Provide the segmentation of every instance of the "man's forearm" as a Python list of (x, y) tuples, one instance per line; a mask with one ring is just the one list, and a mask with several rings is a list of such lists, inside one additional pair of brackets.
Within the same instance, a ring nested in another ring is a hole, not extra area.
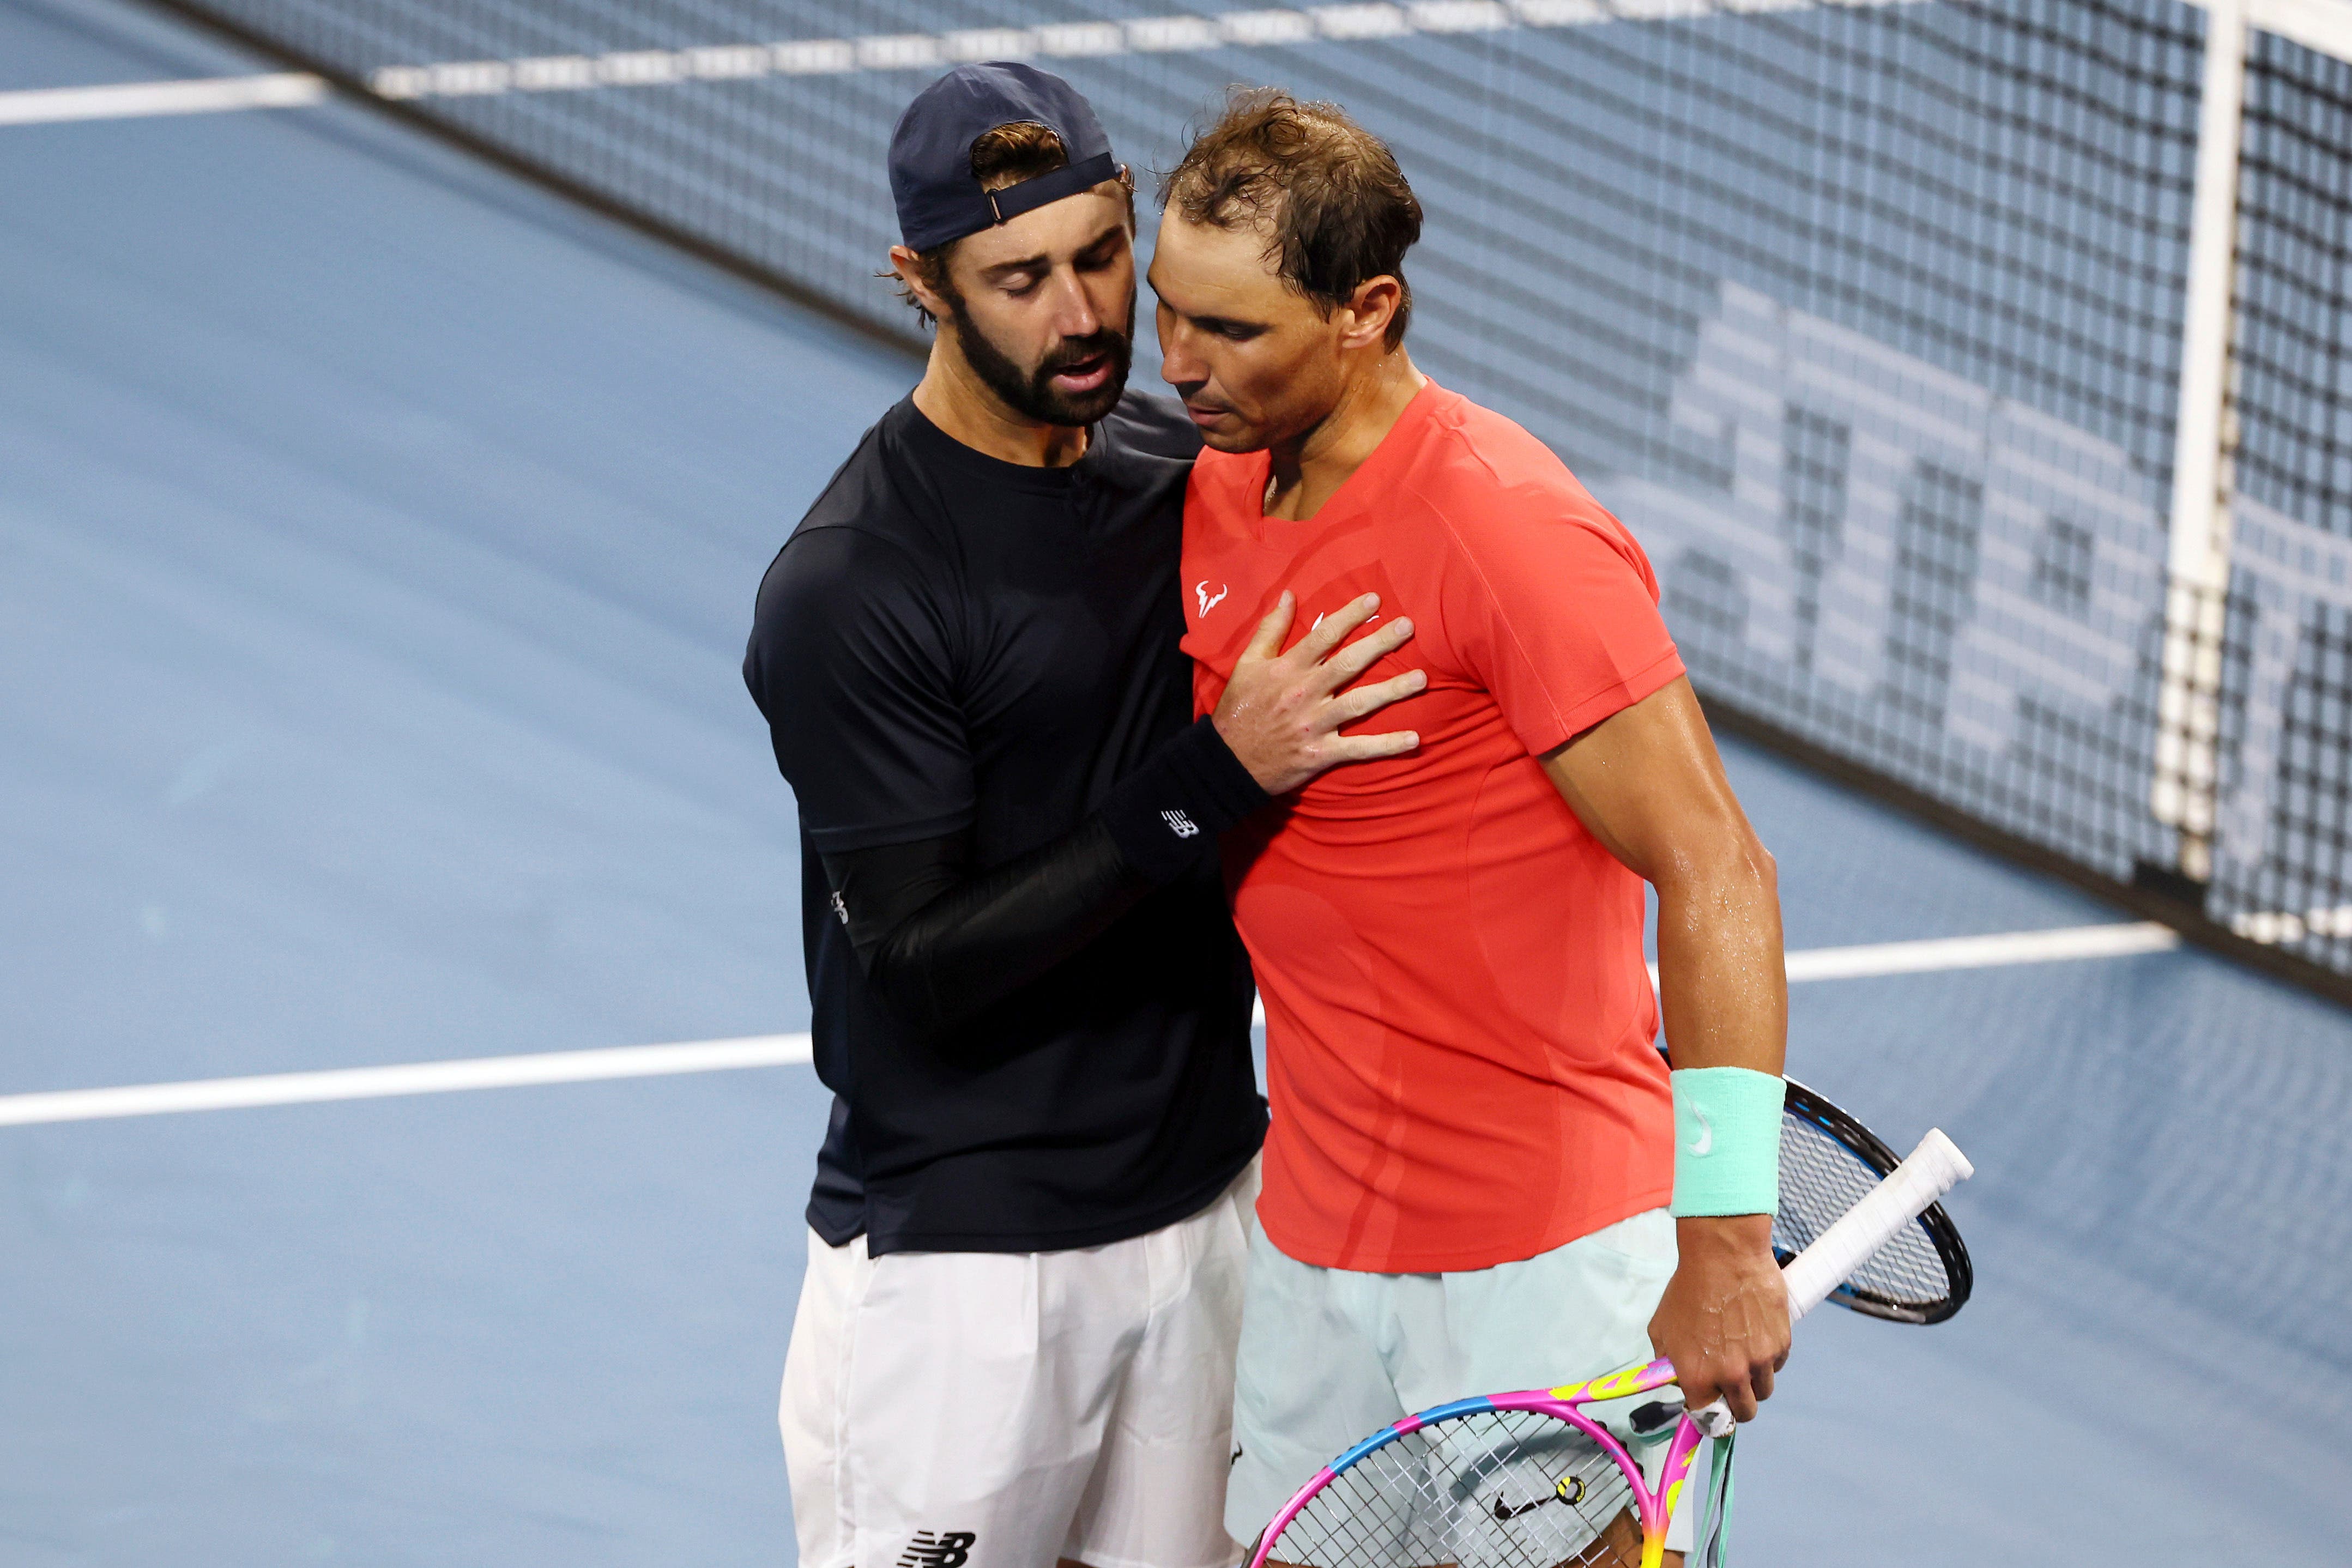
[(1774, 864), (1739, 810), (1686, 680), (1678, 679), (1543, 759), (1547, 770), (1580, 819), (1622, 862), (1657, 889), (1661, 1007), (1675, 1082), (1675, 1214), (1680, 1261), (1650, 1325), (1654, 1346), (1675, 1363), (1687, 1398), (1700, 1406), (1721, 1395), (1741, 1420), (1752, 1416), (1788, 1346), (1787, 1298), (1770, 1245), (1786, 1022), (1786, 981)]
[(1784, 1071), (1786, 1034), (1786, 977), (1776, 879), (1770, 859), (1751, 839), (1708, 863), (1658, 879), (1658, 950), (1664, 1030), (1672, 1064), (1676, 1069), (1738, 1067), (1779, 1076)]
[(1097, 810), (1060, 838), (984, 871), (973, 868), (970, 831), (911, 843), (823, 855), (836, 909), (875, 994), (905, 1026), (935, 1043), (1084, 948), (1159, 885), (1213, 867), (1217, 831), (1246, 816), (1267, 800), (1204, 720), (1166, 743)]
[[(1777, 893), (1770, 860), (1748, 834), (1700, 876), (1659, 879), (1659, 986), (1670, 1060), (1676, 1071), (1677, 1137), (1675, 1201), (1678, 1268), (1650, 1325), (1653, 1343), (1675, 1364), (1687, 1396), (1697, 1406), (1722, 1397), (1737, 1418), (1748, 1419), (1769, 1392), (1790, 1342), (1785, 1296), (1772, 1250), (1772, 1163), (1778, 1155), (1778, 1083), (1785, 1059), (1786, 982)], [(1687, 1108), (1683, 1080), (1707, 1069), (1739, 1069), (1706, 1088), (1723, 1135), (1684, 1143), (1685, 1110), (1700, 1120), (1709, 1109), (1694, 1088)], [(1761, 1085), (1748, 1074), (1766, 1074), (1775, 1082)], [(1727, 1173), (1707, 1167), (1727, 1160)]]
[(1269, 787), (1288, 790), (1339, 763), (1400, 754), (1418, 742), (1411, 732), (1347, 737), (1338, 730), (1426, 685), (1418, 670), (1365, 688), (1349, 684), (1412, 634), (1406, 618), (1345, 644), (1379, 605), (1367, 594), (1283, 653), (1294, 603), (1286, 593), (1228, 683), (1216, 716), (1196, 721), (1114, 788), (1101, 807), (1061, 839), (982, 873), (971, 869), (970, 834), (824, 855), (827, 878), (861, 966), (878, 997), (905, 1025), (936, 1042), (1091, 943), (1154, 888), (1213, 865), (1217, 835), (1270, 802)]
[(1088, 945), (1151, 891), (1153, 883), (1131, 867), (1097, 814), (1063, 838), (984, 873), (971, 872), (969, 832), (905, 845), (823, 857), (838, 911), (874, 994), (906, 1029), (934, 1044)]

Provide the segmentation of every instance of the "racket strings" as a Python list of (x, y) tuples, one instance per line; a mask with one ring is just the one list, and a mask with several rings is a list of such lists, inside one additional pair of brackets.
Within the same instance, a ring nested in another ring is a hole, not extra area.
[[(1775, 1250), (1785, 1257), (1801, 1252), (1880, 1183), (1885, 1174), (1817, 1124), (1792, 1114), (1783, 1118), (1780, 1176), (1781, 1197), (1771, 1237)], [(1856, 1270), (1843, 1290), (1895, 1306), (1925, 1308), (1949, 1300), (1955, 1287), (1945, 1264), (1923, 1225), (1909, 1224)]]
[(1642, 1537), (1633, 1490), (1611, 1453), (1574, 1426), (1541, 1412), (1494, 1410), (1434, 1423), (1374, 1450), (1332, 1479), (1285, 1528), (1268, 1553), (1268, 1563), (1318, 1568), (1638, 1568)]

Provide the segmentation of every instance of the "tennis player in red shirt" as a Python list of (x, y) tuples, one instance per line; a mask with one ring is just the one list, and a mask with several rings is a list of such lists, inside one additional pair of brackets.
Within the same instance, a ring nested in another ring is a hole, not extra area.
[[(1638, 543), (1536, 438), (1420, 373), (1402, 344), (1411, 305), (1401, 261), (1420, 233), (1421, 209), (1386, 147), (1333, 107), (1264, 91), (1237, 96), (1170, 176), (1152, 269), (1165, 370), (1207, 442), (1187, 492), (1183, 573), (1198, 708), (1210, 711), (1238, 665), (1276, 656), (1296, 633), (1369, 595), (1413, 634), (1363, 678), (1421, 674), (1426, 688), (1382, 716), (1418, 733), (1416, 751), (1329, 771), (1226, 839), (1227, 878), (1267, 1013), (1271, 1123), (1244, 1312), (1228, 1528), (1244, 1542), (1331, 1454), (1402, 1414), (1468, 1394), (1558, 1384), (1665, 1354), (1694, 1405), (1723, 1396), (1744, 1420), (1768, 1395), (1790, 1343), (1785, 1296), (1769, 1239), (1776, 1191), (1786, 992), (1774, 868), (1735, 800), (1658, 607), (1656, 580)], [(1657, 1054), (1658, 1007), (1643, 967), (1644, 881), (1658, 894), (1660, 979), (1675, 1071)]]

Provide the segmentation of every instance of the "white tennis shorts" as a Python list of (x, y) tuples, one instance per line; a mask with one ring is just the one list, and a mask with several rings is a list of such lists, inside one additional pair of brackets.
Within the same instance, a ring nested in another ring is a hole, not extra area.
[(1241, 1554), (1223, 1528), (1235, 1351), (1257, 1178), (1255, 1164), (1202, 1212), (1141, 1237), (1100, 1247), (1035, 1254), (897, 1253), (869, 1259), (863, 1238), (835, 1249), (814, 1236), (788, 1354), (779, 1412), (803, 1568), (1049, 1568), (1060, 1557), (1103, 1568), (1231, 1568)]
[[(1355, 1442), (1411, 1413), (1469, 1396), (1560, 1385), (1653, 1357), (1646, 1328), (1677, 1262), (1674, 1221), (1662, 1208), (1645, 1212), (1531, 1259), (1462, 1273), (1387, 1274), (1322, 1268), (1292, 1260), (1253, 1228), (1234, 1417), (1235, 1458), (1228, 1495), (1225, 1527), (1240, 1542), (1252, 1542), (1284, 1503), (1328, 1461)], [(1682, 1550), (1688, 1531), (1670, 1531), (1669, 1545)]]

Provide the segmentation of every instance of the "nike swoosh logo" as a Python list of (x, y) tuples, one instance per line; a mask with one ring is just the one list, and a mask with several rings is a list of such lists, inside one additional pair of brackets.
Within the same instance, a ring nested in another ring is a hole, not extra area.
[(1690, 1113), (1699, 1123), (1699, 1132), (1696, 1137), (1685, 1145), (1686, 1151), (1695, 1157), (1705, 1157), (1711, 1152), (1713, 1138), (1711, 1124), (1702, 1111), (1693, 1107)]

